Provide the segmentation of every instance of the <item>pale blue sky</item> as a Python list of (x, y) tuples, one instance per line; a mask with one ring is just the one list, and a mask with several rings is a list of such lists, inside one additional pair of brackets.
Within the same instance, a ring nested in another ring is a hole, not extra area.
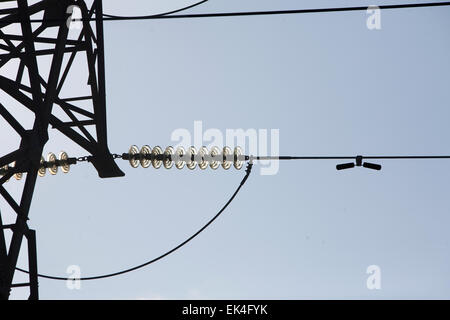
[[(193, 129), (194, 120), (202, 120), (205, 128), (279, 129), (281, 155), (334, 155), (449, 154), (450, 78), (450, 7), (382, 11), (382, 30), (370, 31), (366, 28), (367, 13), (359, 12), (280, 16), (117, 22), (105, 22), (106, 65), (109, 144), (112, 153), (126, 152), (131, 144), (170, 146), (170, 134), (177, 128)], [(256, 169), (244, 189), (220, 219), (184, 249), (149, 267), (117, 278), (82, 283), (81, 290), (68, 290), (63, 282), (40, 279), (40, 296), (45, 299), (119, 299), (164, 298), (245, 299), (450, 298), (450, 242), (449, 161), (380, 161), (384, 168), (379, 172), (359, 168), (337, 173), (334, 161), (311, 161), (282, 163), (276, 176), (261, 176)], [(39, 272), (64, 276), (67, 266), (75, 264), (82, 268), (82, 277), (113, 272), (142, 263), (170, 249), (193, 233), (219, 210), (240, 182), (244, 172), (133, 169), (124, 161), (119, 161), (127, 177), (107, 180), (99, 179), (93, 167), (87, 164), (78, 164), (69, 174), (39, 179), (30, 216), (30, 227), (37, 229)], [(402, 3), (406, 1), (325, 1), (212, 0), (191, 12), (210, 12), (283, 9)], [(104, 0), (104, 12), (114, 14), (147, 14), (167, 11), (186, 5), (189, 1), (132, 1)], [(59, 134), (51, 131), (51, 139), (44, 152), (64, 150), (75, 156), (86, 154)], [(373, 291), (366, 289), (366, 267), (374, 264), (381, 267), (382, 289)], [(14, 290), (13, 298), (25, 297), (24, 291)]]

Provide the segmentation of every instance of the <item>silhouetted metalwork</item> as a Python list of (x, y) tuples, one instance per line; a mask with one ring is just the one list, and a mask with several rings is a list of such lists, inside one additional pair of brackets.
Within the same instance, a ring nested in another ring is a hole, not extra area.
[[(8, 299), (12, 287), (30, 286), (30, 299), (38, 299), (36, 248), (35, 232), (27, 227), (27, 222), (38, 170), (44, 146), (49, 139), (48, 132), (49, 125), (59, 131), (83, 148), (93, 156), (89, 159), (97, 170), (100, 177), (116, 177), (124, 175), (114, 161), (107, 146), (104, 49), (102, 13), (102, 0), (90, 1), (90, 7), (85, 1), (53, 0), (34, 1), (31, 5), (28, 0), (7, 1), (9, 7), (0, 9), (0, 69), (6, 65), (17, 66), (16, 74), (0, 75), (0, 89), (16, 101), (15, 105), (7, 106), (0, 103), (0, 115), (21, 138), (18, 148), (0, 158), (0, 167), (16, 163), (0, 180), (0, 194), (9, 206), (17, 215), (15, 223), (10, 225), (3, 225), (0, 216), (0, 298)], [(83, 59), (86, 72), (86, 81), (79, 86), (85, 86), (87, 94), (82, 96), (63, 96), (65, 85), (71, 77), (73, 64), (76, 58)], [(28, 243), (28, 256), (30, 272), (29, 283), (17, 284), (12, 283), (22, 241), (25, 235)], [(20, 200), (18, 203), (2, 185), (17, 172), (27, 173)], [(31, 129), (26, 129), (13, 114), (18, 105), (24, 107), (34, 114), (34, 122)], [(71, 10), (70, 5), (76, 5), (81, 11), (83, 21), (78, 29), (69, 28)], [(4, 232), (7, 228), (13, 232), (8, 250)], [(43, 67), (37, 57), (50, 59), (50, 67)], [(44, 17), (44, 22), (37, 24), (30, 22), (35, 17)], [(88, 20), (98, 17), (93, 23)], [(14, 24), (10, 21), (21, 21)], [(17, 32), (12, 31), (16, 26)]]

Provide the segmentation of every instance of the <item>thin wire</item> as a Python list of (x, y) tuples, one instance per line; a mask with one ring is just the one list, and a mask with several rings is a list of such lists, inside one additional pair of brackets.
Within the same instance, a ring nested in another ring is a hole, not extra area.
[[(335, 160), (354, 159), (357, 157), (355, 156), (257, 156), (253, 158), (256, 160)], [(424, 155), (396, 155), (392, 156), (362, 156), (363, 159), (380, 159), (378, 160), (387, 159), (393, 159), (391, 160), (400, 159), (404, 160), (413, 159), (450, 159), (450, 155), (430, 155), (432, 156)]]
[[(365, 6), (351, 7), (329, 8), (308, 9), (288, 10), (263, 11), (243, 12), (210, 13), (196, 14), (172, 15), (156, 16), (144, 18), (145, 19), (174, 19), (197, 18), (222, 17), (243, 16), (279, 15), (292, 14), (322, 13), (331, 12), (358, 11), (364, 11), (371, 7), (377, 7), (380, 9), (393, 9), (414, 8), (427, 7), (450, 6), (450, 2), (433, 2), (429, 3), (403, 4), (395, 5)], [(111, 18), (103, 19), (106, 21), (111, 20), (115, 21), (118, 20), (140, 20), (139, 17), (124, 17), (122, 18)]]
[(419, 155), (417, 156), (365, 156), (362, 158), (369, 159), (450, 159), (450, 156), (444, 155), (439, 155), (429, 156)]
[[(183, 8), (163, 13), (150, 15), (140, 16), (135, 16), (132, 18), (139, 19), (144, 19), (152, 17), (168, 15), (176, 13), (187, 10), (200, 5), (208, 1), (209, 0), (204, 0), (202, 1), (201, 1)], [(112, 15), (104, 13), (103, 16), (105, 17), (118, 19), (127, 18), (131, 18), (129, 17)]]
[[(197, 236), (216, 220), (232, 202), (239, 192), (240, 190), (247, 180), (251, 172), (253, 164), (251, 159), (247, 166), (246, 173), (240, 184), (234, 193), (231, 197), (218, 213), (210, 220), (200, 229), (195, 233), (187, 239), (172, 249), (163, 254), (156, 258), (137, 266), (124, 270), (112, 273), (96, 276), (85, 277), (79, 278), (71, 278), (54, 276), (42, 274), (38, 274), (38, 277), (54, 280), (79, 280), (83, 281), (90, 280), (95, 280), (113, 277), (134, 271), (154, 263), (160, 260), (174, 252), (179, 249), (185, 245)], [(16, 270), (26, 273), (30, 273), (23, 269), (16, 267)]]
[[(334, 12), (364, 11), (371, 7), (377, 7), (384, 10), (393, 9), (431, 7), (450, 6), (450, 2), (431, 2), (426, 3), (405, 4), (393, 5), (379, 5), (352, 7), (325, 8), (311, 9), (287, 10), (261, 11), (239, 12), (206, 13), (200, 14), (185, 14), (175, 15), (171, 14), (139, 17), (140, 16), (118, 17), (102, 17), (97, 20), (104, 21), (142, 20), (161, 19), (176, 19), (199, 18), (225, 17), (248, 16), (259, 16), (276, 15), (297, 14), (320, 13)], [(31, 19), (30, 23), (57, 22), (64, 21), (61, 19)], [(9, 21), (6, 19), (0, 19), (0, 23), (19, 23), (19, 20)], [(92, 17), (85, 19), (76, 19), (76, 21), (96, 21), (98, 18)]]

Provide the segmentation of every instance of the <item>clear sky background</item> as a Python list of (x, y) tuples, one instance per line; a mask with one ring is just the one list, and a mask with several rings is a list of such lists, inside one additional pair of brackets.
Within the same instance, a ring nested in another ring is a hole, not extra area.
[[(284, 155), (358, 155), (450, 154), (448, 120), (450, 116), (450, 8), (420, 8), (381, 11), (382, 30), (371, 31), (366, 28), (367, 12), (328, 13), (301, 15), (114, 22), (105, 22), (106, 79), (109, 145), (113, 153), (126, 152), (130, 145), (173, 145), (170, 135), (177, 128), (193, 129), (194, 120), (201, 120), (205, 129), (280, 129), (280, 153)], [(147, 268), (115, 278), (82, 283), (81, 290), (69, 290), (63, 282), (40, 279), (41, 299), (337, 299), (450, 298), (450, 243), (449, 160), (377, 161), (384, 167), (380, 172), (358, 168), (337, 173), (334, 161), (310, 161), (281, 163), (279, 173), (273, 176), (261, 176), (257, 167), (236, 200), (214, 224), (185, 248)], [(213, 216), (230, 197), (244, 175), (243, 171), (208, 171), (133, 169), (124, 161), (119, 161), (127, 177), (102, 180), (90, 164), (78, 164), (68, 175), (47, 176), (38, 180), (30, 216), (30, 226), (37, 230), (39, 265), (40, 273), (65, 276), (68, 265), (80, 265), (83, 277), (113, 272), (142, 263), (167, 251), (188, 237)], [(406, 1), (325, 1), (212, 0), (190, 12), (207, 12), (290, 9), (402, 3)], [(163, 12), (188, 5), (190, 1), (134, 1), (104, 0), (104, 13), (137, 15)], [(73, 157), (87, 153), (52, 129), (44, 153), (65, 150)], [(370, 264), (381, 267), (381, 290), (368, 290), (366, 269)], [(2, 122), (0, 132), (2, 149), (18, 145)], [(26, 298), (27, 290), (17, 289), (12, 292), (12, 298)], [(18, 262), (26, 268), (25, 250)], [(16, 282), (24, 281), (25, 277), (17, 273)]]

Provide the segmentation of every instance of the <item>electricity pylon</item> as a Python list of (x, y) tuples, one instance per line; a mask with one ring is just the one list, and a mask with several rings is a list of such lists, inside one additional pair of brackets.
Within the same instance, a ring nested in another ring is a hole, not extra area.
[[(102, 178), (123, 176), (124, 174), (115, 163), (107, 145), (104, 44), (101, 0), (45, 0), (37, 1), (19, 0), (7, 1), (8, 7), (0, 7), (0, 69), (6, 67), (16, 67), (14, 74), (10, 72), (6, 75), (0, 71), (0, 94), (6, 94), (14, 101), (13, 105), (3, 105), (0, 100), (0, 115), (20, 137), (21, 141), (17, 149), (0, 158), (0, 167), (15, 163), (0, 180), (0, 194), (13, 212), (17, 215), (15, 224), (3, 225), (0, 214), (0, 298), (8, 300), (11, 288), (29, 286), (30, 290), (30, 299), (38, 299), (37, 265), (35, 231), (28, 228), (27, 223), (34, 189), (44, 147), (49, 138), (48, 131), (49, 125), (59, 131), (92, 155), (91, 161)], [(64, 92), (65, 85), (71, 77), (73, 64), (76, 59), (81, 59), (86, 71), (86, 82), (81, 84), (87, 93), (83, 95), (71, 96)], [(12, 284), (21, 245), (24, 235), (28, 243), (29, 283)], [(20, 201), (16, 201), (4, 187), (4, 183), (13, 176), (21, 173), (26, 174)], [(25, 106), (34, 116), (34, 122), (31, 129), (26, 129), (14, 115), (14, 110)], [(77, 28), (69, 28), (73, 6), (81, 12), (81, 21), (77, 22)], [(5, 232), (8, 228), (12, 233), (9, 249), (5, 239)], [(40, 58), (48, 59), (49, 66), (42, 66)]]

